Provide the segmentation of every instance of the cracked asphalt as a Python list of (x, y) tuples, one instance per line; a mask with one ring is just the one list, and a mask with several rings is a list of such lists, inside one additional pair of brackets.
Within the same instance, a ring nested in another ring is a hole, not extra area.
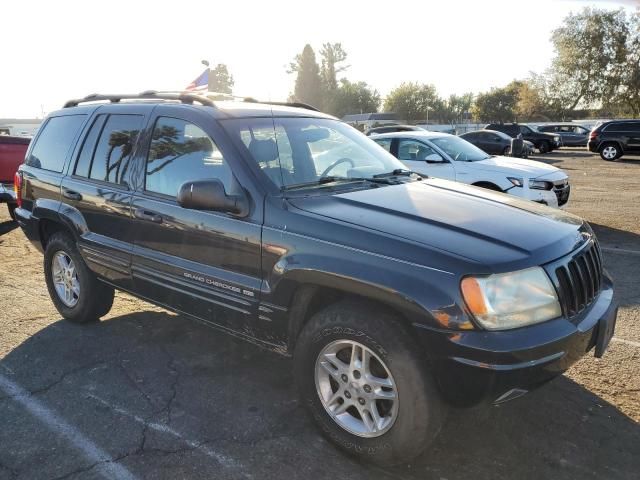
[(292, 361), (216, 331), (190, 319), (170, 313), (119, 292), (111, 314), (99, 323), (81, 327), (62, 321), (49, 300), (42, 274), (42, 258), (0, 208), (0, 479), (278, 479), (282, 478), (421, 479), (633, 479), (640, 473), (640, 291), (640, 158), (610, 164), (577, 149), (539, 157), (568, 171), (574, 188), (568, 210), (585, 217), (593, 224), (604, 248), (605, 264), (615, 278), (621, 307), (615, 338), (604, 358), (585, 357), (563, 376), (519, 400), (496, 407), (452, 411), (444, 430), (430, 451), (413, 463), (387, 470), (359, 464), (325, 442), (297, 401), (293, 386)]

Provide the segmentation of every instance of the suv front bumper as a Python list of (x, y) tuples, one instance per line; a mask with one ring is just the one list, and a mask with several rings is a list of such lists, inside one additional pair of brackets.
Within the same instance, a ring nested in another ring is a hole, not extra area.
[(15, 197), (14, 187), (12, 183), (0, 183), (0, 202), (15, 203), (16, 201), (16, 195)]
[(503, 331), (440, 331), (416, 325), (422, 343), (428, 350), (435, 377), (446, 400), (455, 406), (471, 406), (482, 402), (497, 403), (529, 391), (561, 374), (588, 352), (596, 347), (596, 355), (601, 355), (606, 348), (613, 333), (617, 314), (617, 307), (613, 301), (613, 290), (611, 280), (605, 276), (600, 294), (590, 307), (573, 321), (561, 318), (522, 328)]

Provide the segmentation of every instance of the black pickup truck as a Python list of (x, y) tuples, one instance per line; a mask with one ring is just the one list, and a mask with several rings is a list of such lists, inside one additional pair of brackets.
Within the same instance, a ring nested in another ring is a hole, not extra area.
[(28, 238), (44, 253), (44, 272), (50, 296), (61, 315), (72, 322), (94, 321), (108, 313), (118, 288), (285, 355), (292, 355), (299, 395), (324, 434), (347, 452), (379, 464), (394, 464), (412, 458), (425, 449), (440, 430), (449, 405), (497, 404), (515, 398), (557, 376), (590, 350), (601, 357), (613, 333), (616, 317), (612, 283), (603, 266), (601, 250), (589, 225), (576, 216), (478, 187), (417, 176), (369, 138), (336, 119), (311, 109), (253, 102), (214, 102), (201, 95), (147, 93), (127, 96), (94, 96), (68, 102), (64, 108), (49, 115), (32, 143), (19, 173), (17, 220)]
[(562, 140), (559, 134), (555, 134), (538, 131), (526, 125), (522, 125), (515, 123), (508, 123), (506, 124), (490, 124), (484, 127), (487, 130), (493, 130), (502, 132), (514, 138), (519, 134), (522, 134), (524, 140), (531, 142), (542, 154), (550, 152), (562, 146)]

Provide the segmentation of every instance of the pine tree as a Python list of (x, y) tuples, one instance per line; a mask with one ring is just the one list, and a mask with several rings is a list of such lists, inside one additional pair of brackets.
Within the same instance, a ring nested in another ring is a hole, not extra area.
[(293, 100), (310, 104), (310, 105), (322, 108), (323, 104), (323, 87), (320, 73), (320, 69), (317, 63), (315, 54), (311, 46), (306, 44), (301, 54), (295, 56), (295, 61), (290, 64), (290, 73), (296, 72), (297, 74), (293, 96)]

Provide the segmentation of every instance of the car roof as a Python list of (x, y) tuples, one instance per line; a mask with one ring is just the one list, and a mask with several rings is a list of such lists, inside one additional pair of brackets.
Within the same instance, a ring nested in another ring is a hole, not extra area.
[(411, 130), (413, 131), (392, 132), (390, 133), (376, 134), (372, 134), (370, 138), (390, 138), (401, 137), (406, 138), (427, 139), (445, 137), (450, 137), (455, 136), (446, 133), (440, 132), (435, 132), (423, 130), (424, 131), (417, 131)]

